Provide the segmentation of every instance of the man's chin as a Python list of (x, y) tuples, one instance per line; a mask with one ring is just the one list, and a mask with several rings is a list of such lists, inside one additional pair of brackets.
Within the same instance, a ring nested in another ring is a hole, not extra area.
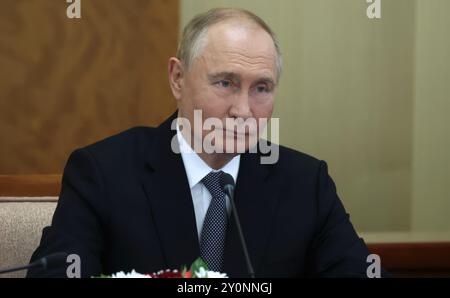
[(233, 138), (235, 139), (227, 140), (222, 144), (218, 144), (217, 148), (223, 149), (220, 151), (223, 152), (227, 154), (232, 154), (236, 155), (244, 153), (248, 151), (250, 147), (255, 146), (256, 142), (249, 143), (248, 139), (246, 138), (238, 139), (240, 138)]

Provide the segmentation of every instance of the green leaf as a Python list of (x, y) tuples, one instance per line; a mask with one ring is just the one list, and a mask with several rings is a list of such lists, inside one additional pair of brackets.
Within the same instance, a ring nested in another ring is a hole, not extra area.
[(208, 269), (208, 267), (205, 261), (203, 261), (203, 259), (199, 257), (193, 262), (190, 268), (190, 270), (192, 273), (193, 277), (195, 277), (195, 273), (200, 270), (198, 269), (202, 267), (207, 271)]
[(183, 266), (181, 270), (181, 273), (182, 277), (185, 277), (185, 275), (187, 271), (187, 267), (185, 266)]

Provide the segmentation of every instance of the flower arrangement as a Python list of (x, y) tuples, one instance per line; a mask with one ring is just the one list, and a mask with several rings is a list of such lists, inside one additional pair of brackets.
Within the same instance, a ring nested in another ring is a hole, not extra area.
[(126, 273), (122, 271), (116, 273), (111, 275), (101, 275), (100, 278), (227, 278), (227, 274), (213, 271), (209, 271), (206, 263), (200, 258), (197, 258), (192, 264), (189, 269), (189, 271), (185, 265), (181, 270), (162, 270), (155, 273), (145, 274), (139, 273), (134, 270), (130, 272)]

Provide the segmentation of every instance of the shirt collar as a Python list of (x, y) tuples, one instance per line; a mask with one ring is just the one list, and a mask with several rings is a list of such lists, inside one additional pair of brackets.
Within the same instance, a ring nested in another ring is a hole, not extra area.
[(220, 169), (216, 170), (212, 168), (202, 160), (196, 152), (190, 146), (182, 135), (177, 124), (177, 138), (179, 143), (181, 155), (188, 179), (189, 185), (191, 189), (196, 185), (208, 174), (212, 171), (216, 172), (218, 171), (222, 171), (231, 175), (236, 183), (239, 168), (240, 160), (240, 155), (236, 156)]

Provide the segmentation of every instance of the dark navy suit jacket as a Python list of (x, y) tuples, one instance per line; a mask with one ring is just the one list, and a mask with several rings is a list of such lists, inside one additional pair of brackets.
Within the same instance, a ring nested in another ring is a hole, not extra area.
[[(142, 273), (150, 273), (165, 269), (177, 269), (190, 264), (200, 255), (197, 231), (192, 199), (181, 155), (173, 153), (170, 143), (175, 133), (169, 126), (175, 114), (157, 128), (137, 127), (73, 152), (65, 167), (59, 201), (50, 226), (44, 229), (40, 244), (32, 256), (32, 260), (56, 252), (76, 253), (81, 257), (81, 277), (95, 276), (134, 269)], [(305, 154), (280, 146), (278, 163), (268, 165), (260, 164), (260, 154), (248, 153), (242, 154), (235, 192), (235, 201), (249, 252), (257, 277), (297, 277), (308, 276), (341, 277), (366, 276), (368, 248), (356, 233), (342, 204), (337, 195), (335, 186), (327, 171), (326, 163)], [(227, 234), (223, 272), (232, 277), (247, 277), (247, 269), (234, 221), (230, 221)], [(66, 276), (66, 266), (49, 270), (30, 270), (27, 276)]]

